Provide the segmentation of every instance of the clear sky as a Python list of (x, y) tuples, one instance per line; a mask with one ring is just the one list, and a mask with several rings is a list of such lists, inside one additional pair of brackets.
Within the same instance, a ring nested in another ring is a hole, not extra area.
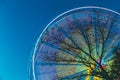
[(50, 21), (57, 16), (62, 13), (70, 9), (86, 6), (99, 6), (111, 9), (120, 12), (120, 1), (118, 0), (0, 0), (0, 80), (28, 80), (28, 70), (30, 59), (31, 54), (35, 44), (38, 37), (41, 32)]

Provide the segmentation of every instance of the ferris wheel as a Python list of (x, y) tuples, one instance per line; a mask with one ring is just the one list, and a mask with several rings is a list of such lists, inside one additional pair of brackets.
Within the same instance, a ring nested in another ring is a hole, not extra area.
[(105, 8), (88, 6), (90, 7), (82, 7), (70, 10), (60, 15), (50, 22), (45, 28), (38, 39), (35, 46), (32, 58), (30, 72), (30, 80), (111, 80), (120, 79), (120, 77), (117, 76), (120, 75), (120, 68), (119, 70), (120, 65), (119, 60), (120, 62), (120, 14), (114, 11)]

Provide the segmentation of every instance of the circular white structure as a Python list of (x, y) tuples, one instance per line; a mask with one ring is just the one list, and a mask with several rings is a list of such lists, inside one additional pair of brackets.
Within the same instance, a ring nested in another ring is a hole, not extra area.
[(112, 70), (113, 67), (118, 68), (115, 66), (109, 64), (114, 64), (115, 60), (113, 60), (113, 57), (116, 56), (115, 53), (115, 48), (119, 49), (118, 44), (119, 46), (120, 28), (120, 14), (112, 10), (104, 8), (98, 7), (89, 6), (87, 7), (82, 7), (73, 9), (65, 12), (54, 19), (48, 24), (40, 35), (36, 43), (33, 54), (32, 59), (30, 73), (30, 80), (92, 80), (90, 79), (104, 80), (104, 79), (108, 80), (111, 78)]

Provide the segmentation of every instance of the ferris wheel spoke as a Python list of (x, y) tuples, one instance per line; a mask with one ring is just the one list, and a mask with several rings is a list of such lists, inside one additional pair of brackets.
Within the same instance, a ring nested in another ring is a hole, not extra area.
[(69, 72), (69, 71), (76, 72), (81, 71), (81, 72), (88, 69), (89, 68), (82, 64), (79, 66), (73, 66), (75, 65), (68, 66), (62, 65), (64, 66), (56, 66), (58, 73)]
[[(96, 27), (97, 27), (97, 21), (96, 18), (94, 18), (91, 16), (92, 20), (93, 20), (92, 25), (93, 26), (93, 32), (95, 37), (95, 46), (96, 46), (96, 53), (98, 57), (97, 58), (99, 58), (100, 54), (99, 51), (100, 51), (99, 48), (100, 48), (99, 38), (98, 39), (97, 28)], [(96, 17), (96, 16), (95, 17)]]
[(81, 66), (81, 64), (74, 63), (66, 62), (40, 62), (39, 65), (43, 66), (47, 65), (52, 66)]
[(56, 46), (47, 42), (44, 42), (44, 44), (48, 45), (46, 46), (51, 46), (51, 47), (61, 51), (66, 53), (67, 54), (71, 55), (77, 58), (79, 58), (79, 56), (69, 51)]
[(108, 60), (112, 58), (113, 56), (113, 50), (111, 50), (111, 51), (106, 54), (108, 55), (105, 55), (103, 59), (106, 60)]
[[(67, 79), (78, 79), (79, 77), (82, 77), (82, 76), (87, 76), (88, 74), (83, 74), (82, 72), (84, 71), (78, 72), (70, 75), (72, 75), (64, 76), (63, 78), (61, 78), (59, 80), (67, 80)], [(84, 70), (85, 71), (85, 70)]]

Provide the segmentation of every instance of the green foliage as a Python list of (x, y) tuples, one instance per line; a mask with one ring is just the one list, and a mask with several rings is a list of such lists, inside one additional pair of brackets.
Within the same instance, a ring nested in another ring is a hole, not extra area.
[(110, 75), (113, 80), (117, 80), (115, 79), (119, 80), (120, 78), (120, 46), (116, 46), (118, 47), (115, 47), (113, 55), (114, 55), (114, 59), (113, 63), (111, 67), (112, 68), (111, 73)]

